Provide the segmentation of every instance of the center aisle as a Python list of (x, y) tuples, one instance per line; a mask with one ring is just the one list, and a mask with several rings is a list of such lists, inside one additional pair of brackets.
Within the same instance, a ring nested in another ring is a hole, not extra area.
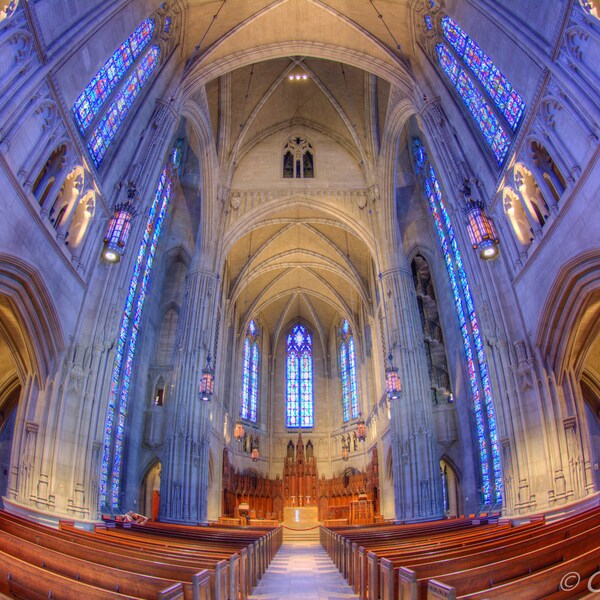
[(358, 597), (343, 578), (321, 546), (318, 541), (301, 541), (297, 542), (284, 542), (280, 549), (272, 561), (265, 574), (248, 599), (253, 600), (281, 600), (285, 599), (304, 600), (336, 600), (357, 599)]

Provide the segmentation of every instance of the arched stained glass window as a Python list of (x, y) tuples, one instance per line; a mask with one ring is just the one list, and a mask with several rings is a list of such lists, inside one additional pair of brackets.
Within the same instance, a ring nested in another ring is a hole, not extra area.
[(156, 44), (146, 53), (113, 101), (93, 132), (87, 145), (92, 159), (96, 167), (100, 166), (113, 139), (138, 95), (158, 64), (160, 49)]
[(482, 480), (482, 503), (502, 503), (503, 492), (502, 471), (495, 410), (485, 350), (472, 295), (451, 221), (434, 168), (429, 159), (424, 145), (419, 138), (414, 138), (412, 150), (415, 162), (416, 172), (422, 191), (428, 202), (433, 216), (435, 230), (441, 249), (449, 278), (463, 343), (466, 359), (474, 411)]
[(312, 336), (302, 324), (296, 324), (287, 336), (287, 351), (286, 374), (287, 387), (286, 394), (286, 424), (288, 428), (295, 428), (300, 427), (309, 428), (314, 426), (313, 377), (312, 350)]
[(510, 146), (510, 137), (473, 81), (444, 44), (437, 44), (436, 49), (440, 64), (482, 132), (487, 143), (492, 150), (498, 164), (502, 164)]
[(513, 131), (517, 129), (520, 120), (525, 108), (525, 103), (521, 97), (484, 51), (466, 34), (454, 20), (447, 16), (442, 19), (442, 27), (444, 35), (453, 48), (482, 85), (488, 94), (505, 118)]
[(253, 320), (249, 323), (244, 343), (242, 386), (242, 392), (241, 409), (240, 414), (242, 419), (253, 422), (257, 421), (260, 351), (258, 342), (260, 331)]
[(351, 328), (348, 321), (344, 320), (340, 328), (339, 335), (339, 360), (342, 395), (342, 404), (343, 418), (344, 422), (358, 418), (359, 409), (358, 404), (358, 394), (356, 368), (355, 346)]
[(114, 90), (125, 74), (151, 40), (154, 32), (155, 24), (153, 19), (145, 19), (127, 39), (113, 54), (92, 78), (90, 82), (74, 103), (73, 110), (75, 121), (82, 136), (88, 128), (110, 94)]

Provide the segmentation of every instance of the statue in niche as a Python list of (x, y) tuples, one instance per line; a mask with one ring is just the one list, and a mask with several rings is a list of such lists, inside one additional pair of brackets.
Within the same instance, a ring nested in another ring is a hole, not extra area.
[(293, 443), (292, 440), (290, 440), (287, 446), (287, 458), (291, 459), (295, 458), (294, 457), (295, 448)]
[(307, 460), (308, 458), (312, 459), (314, 455), (313, 446), (312, 442), (309, 440), (306, 446), (306, 456)]

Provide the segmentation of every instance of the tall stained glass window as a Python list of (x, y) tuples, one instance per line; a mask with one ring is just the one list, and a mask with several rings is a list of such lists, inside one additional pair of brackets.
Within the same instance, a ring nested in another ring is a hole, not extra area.
[(111, 510), (119, 510), (125, 429), (132, 373), (143, 308), (148, 291), (151, 273), (156, 251), (172, 193), (172, 186), (169, 169), (165, 166), (162, 171), (148, 215), (144, 232), (135, 262), (122, 316), (118, 335), (117, 344), (110, 385), (109, 403), (105, 425), (100, 483), (100, 505)]
[(91, 157), (96, 167), (100, 166), (110, 145), (127, 114), (143, 87), (158, 64), (160, 48), (155, 45), (145, 55), (135, 68), (133, 73), (127, 80), (122, 88), (93, 132), (87, 145)]
[(339, 331), (339, 363), (342, 393), (342, 410), (344, 422), (358, 418), (359, 409), (358, 404), (358, 394), (356, 369), (355, 345), (349, 322), (344, 319)]
[(442, 19), (442, 28), (445, 37), (460, 57), (482, 85), (489, 96), (506, 119), (512, 130), (516, 130), (525, 108), (525, 104), (522, 98), (507, 79), (494, 64), (487, 54), (467, 35), (454, 20), (447, 16)]
[(458, 245), (437, 177), (422, 141), (418, 138), (414, 138), (412, 147), (417, 174), (423, 194), (427, 199), (433, 217), (436, 234), (441, 248), (450, 282), (454, 303), (458, 318), (468, 370), (470, 388), (474, 411), (482, 482), (482, 503), (502, 503), (503, 493), (502, 471), (494, 403), (488, 369), (487, 361), (473, 300)]
[(73, 110), (75, 121), (81, 134), (84, 134), (108, 97), (120, 82), (127, 71), (146, 47), (152, 38), (155, 27), (154, 19), (145, 19), (131, 35), (120, 46), (92, 78), (90, 82), (74, 103)]
[(474, 119), (483, 134), (486, 141), (492, 150), (498, 164), (502, 164), (510, 146), (510, 137), (491, 108), (485, 100), (482, 94), (469, 76), (444, 44), (437, 44), (436, 49), (440, 64)]
[(314, 426), (313, 375), (312, 348), (312, 336), (302, 324), (296, 324), (287, 335), (287, 350), (286, 373), (287, 388), (286, 393), (286, 424), (288, 428), (296, 428), (300, 427), (309, 428)]
[(503, 163), (507, 155), (512, 138), (512, 132), (516, 131), (524, 113), (526, 105), (522, 98), (485, 52), (464, 32), (456, 22), (446, 15), (441, 22), (444, 36), (450, 46), (441, 43), (436, 46), (437, 58), (442, 68), (478, 126), (499, 165)]
[(244, 342), (242, 385), (241, 418), (248, 421), (257, 422), (258, 391), (259, 387), (259, 366), (260, 360), (259, 337), (259, 331), (253, 319), (249, 324)]

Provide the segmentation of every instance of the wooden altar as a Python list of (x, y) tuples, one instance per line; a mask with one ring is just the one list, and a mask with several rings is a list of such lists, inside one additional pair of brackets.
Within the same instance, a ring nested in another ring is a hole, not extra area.
[(287, 509), (308, 508), (306, 515), (317, 515), (316, 519), (321, 522), (335, 520), (344, 523), (366, 524), (375, 522), (379, 513), (379, 486), (377, 449), (372, 450), (369, 463), (363, 472), (349, 467), (343, 472), (329, 479), (318, 477), (316, 457), (310, 439), (305, 446), (300, 432), (296, 444), (289, 440), (283, 467), (283, 478), (270, 479), (251, 469), (239, 473), (230, 462), (228, 450), (224, 449), (223, 470), (223, 490), (222, 513), (224, 518), (239, 518), (239, 505), (248, 503), (250, 519), (265, 519), (283, 521), (290, 515), (301, 515), (292, 511), (288, 513)]

